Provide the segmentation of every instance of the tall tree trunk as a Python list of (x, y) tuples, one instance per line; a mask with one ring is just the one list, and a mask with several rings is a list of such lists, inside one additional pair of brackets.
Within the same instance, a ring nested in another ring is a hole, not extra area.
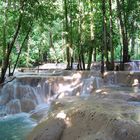
[(124, 22), (124, 28), (127, 39), (128, 39), (127, 24), (128, 26), (127, 21), (127, 12), (125, 6), (126, 8), (125, 3), (125, 1), (127, 5), (127, 0), (126, 1), (122, 0), (121, 1), (121, 6), (122, 4), (121, 8), (122, 6), (122, 11), (123, 13), (122, 14)]
[(79, 18), (78, 31), (78, 64), (77, 68), (78, 70), (82, 70), (82, 66), (81, 53), (81, 17)]
[(135, 39), (134, 35), (132, 35), (131, 42), (131, 56), (135, 55), (134, 54), (135, 44)]
[(3, 49), (2, 47), (3, 54), (2, 54), (4, 59), (2, 61), (2, 68), (4, 65), (6, 54), (6, 46), (7, 48), (6, 43), (6, 30), (7, 18), (6, 11), (7, 13), (7, 8), (5, 8), (4, 13), (4, 19), (3, 32)]
[(94, 40), (91, 40), (90, 45), (89, 52), (88, 56), (89, 54), (88, 59), (87, 71), (88, 70), (92, 69), (91, 68), (92, 59), (93, 53), (93, 48)]
[(128, 62), (130, 58), (129, 54), (128, 53), (128, 39), (126, 31), (125, 22), (122, 20), (125, 19), (121, 16), (124, 15), (121, 11), (125, 12), (122, 10), (122, 3), (121, 5), (120, 0), (117, 0), (117, 10), (118, 16), (120, 23), (122, 37), (123, 51), (123, 63)]
[(83, 16), (82, 18), (83, 7), (81, 6), (83, 6), (80, 0), (79, 1), (79, 18), (78, 33), (79, 38), (78, 41), (78, 47), (79, 51), (78, 56), (79, 54), (79, 60), (78, 65), (80, 70), (85, 70), (85, 66), (84, 53), (82, 42), (82, 26), (83, 22), (82, 24)]
[(134, 20), (131, 24), (131, 38), (130, 36), (131, 40), (131, 52), (130, 53), (132, 57), (134, 55), (135, 43), (135, 38), (136, 40), (135, 36), (136, 28), (134, 26)]
[(82, 70), (85, 70), (85, 65), (84, 52), (82, 44), (81, 46), (81, 54), (82, 66)]
[(110, 37), (109, 42), (111, 50), (111, 69), (114, 70), (114, 53), (113, 40), (113, 27), (112, 14), (112, 0), (109, 0), (109, 7), (110, 17), (109, 21), (110, 19)]
[(106, 5), (105, 0), (103, 0), (102, 2), (103, 6), (102, 4), (103, 19), (103, 39), (104, 51), (104, 55), (106, 63), (106, 69), (109, 70), (109, 65), (110, 67), (109, 63), (110, 65), (109, 61), (108, 50), (109, 52), (108, 48), (107, 39), (107, 24), (106, 11)]
[[(30, 53), (29, 55), (30, 50), (30, 46), (28, 44), (27, 49), (26, 62), (26, 67), (29, 68), (30, 64)], [(39, 62), (37, 62), (38, 64), (39, 66)], [(39, 53), (39, 50), (38, 51)]]
[(96, 47), (94, 47), (94, 55), (93, 53), (94, 62), (96, 62), (96, 58), (97, 52)]
[(102, 8), (103, 16), (103, 35), (104, 49), (104, 55), (106, 59), (107, 65), (108, 63), (108, 59), (109, 61), (108, 57), (108, 53), (107, 44), (107, 24), (106, 11), (106, 4), (105, 0), (102, 0), (103, 4)]
[(103, 20), (103, 41), (101, 49), (102, 53), (101, 67), (101, 72), (103, 77), (104, 71), (104, 55), (106, 55), (107, 42), (106, 41), (106, 13), (105, 0), (102, 0), (102, 6)]
[(81, 30), (82, 26), (81, 28), (82, 21), (81, 23), (82, 18), (81, 13), (82, 12), (81, 9), (80, 0), (79, 1), (79, 13), (78, 26), (78, 64), (77, 68), (78, 70), (82, 70), (82, 66), (81, 53)]
[(90, 0), (90, 13), (91, 11), (90, 20), (90, 44), (89, 48), (90, 46), (89, 52), (88, 61), (87, 70), (90, 70), (92, 61), (92, 58), (93, 54), (92, 56), (93, 52), (93, 48), (94, 38), (94, 31), (93, 26), (94, 28), (93, 21), (93, 13), (92, 0)]
[(17, 66), (19, 58), (21, 54), (23, 48), (27, 39), (28, 39), (29, 35), (30, 31), (31, 33), (31, 28), (33, 27), (30, 27), (26, 34), (26, 35), (22, 43), (19, 51), (18, 54), (14, 67), (12, 72), (11, 75), (13, 75)]
[(56, 53), (57, 53), (54, 46), (53, 42), (53, 38), (52, 31), (50, 28), (49, 35), (49, 44), (50, 48), (52, 48), (55, 54), (55, 63), (57, 64), (58, 63), (58, 59)]
[(67, 68), (65, 69), (70, 69), (70, 55), (69, 42), (69, 32), (68, 19), (68, 10), (67, 5), (68, 7), (67, 2), (67, 0), (64, 0), (64, 4), (65, 14), (64, 12), (65, 20), (65, 28), (66, 36), (65, 34), (66, 46), (66, 50), (67, 64)]
[(70, 56), (70, 69), (73, 69), (73, 63), (74, 59), (73, 56), (73, 49), (74, 51), (73, 46), (73, 29), (72, 31), (73, 27), (73, 14), (72, 16), (73, 9), (72, 4), (73, 6), (73, 0), (71, 0), (70, 7), (70, 49), (71, 47)]
[(16, 39), (17, 39), (21, 26), (22, 18), (22, 13), (19, 17), (19, 19), (15, 33), (13, 36), (12, 41), (8, 43), (7, 50), (6, 54), (5, 55), (4, 62), (2, 68), (1, 74), (0, 83), (3, 83), (4, 82), (7, 69), (8, 68), (10, 55), (14, 45)]

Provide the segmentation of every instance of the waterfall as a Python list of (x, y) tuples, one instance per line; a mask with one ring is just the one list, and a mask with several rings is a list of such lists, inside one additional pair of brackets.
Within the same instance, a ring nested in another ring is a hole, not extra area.
[(102, 82), (101, 78), (97, 77), (93, 77), (85, 79), (84, 78), (83, 85), (81, 91), (81, 96), (86, 96), (91, 94), (96, 90), (100, 88), (102, 84), (100, 83), (102, 83), (101, 80)]
[(5, 85), (1, 91), (0, 98), (0, 116), (2, 116), (4, 114), (13, 114), (21, 112), (30, 112), (30, 111), (35, 109), (38, 105), (43, 104), (47, 104), (48, 98), (50, 98), (51, 94), (51, 90), (47, 82), (42, 83), (42, 85), (39, 83), (35, 86), (28, 85), (21, 83), (16, 80), (15, 80), (11, 82), (10, 82)]
[(76, 72), (72, 74), (74, 75), (68, 76), (50, 76), (32, 75), (18, 76), (12, 81), (6, 84), (2, 89), (0, 95), (0, 116), (4, 115), (5, 114), (14, 114), (22, 112), (31, 112), (31, 115), (32, 114), (38, 110), (43, 109), (48, 107), (52, 101), (53, 100), (60, 97), (69, 96), (83, 95), (87, 95), (91, 94), (94, 90), (99, 88), (101, 85), (101, 78), (98, 77), (100, 76), (92, 76), (90, 72), (89, 73), (85, 72), (86, 73), (80, 72)]
[(6, 106), (2, 105), (0, 105), (0, 117), (3, 117), (7, 115), (6, 108)]
[(18, 99), (14, 99), (10, 101), (6, 104), (6, 110), (7, 114), (15, 114), (21, 112), (21, 107), (20, 100)]
[(139, 69), (138, 65), (134, 62), (128, 62), (124, 64), (126, 65), (125, 70), (134, 71), (139, 71)]

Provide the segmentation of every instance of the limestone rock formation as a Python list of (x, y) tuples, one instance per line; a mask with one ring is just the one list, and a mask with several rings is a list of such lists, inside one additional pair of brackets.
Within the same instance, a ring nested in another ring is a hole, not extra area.
[[(51, 119), (47, 120), (47, 122), (45, 122), (41, 123), (35, 130), (36, 131), (27, 138), (30, 140), (60, 140), (61, 137), (64, 129), (65, 127), (65, 125), (64, 120), (60, 119)], [(46, 123), (48, 124), (46, 125), (45, 123)]]
[[(48, 120), (44, 121), (35, 128), (30, 135), (29, 134), (28, 140), (55, 140), (69, 140), (139, 140), (140, 138), (140, 127), (139, 112), (137, 112), (138, 107), (130, 104), (125, 100), (119, 99), (120, 97), (113, 99), (112, 96), (97, 96), (93, 95), (93, 96), (79, 98), (75, 97), (71, 98), (72, 97), (57, 100), (54, 104), (52, 108), (52, 112)], [(58, 117), (62, 117), (59, 120)], [(128, 97), (125, 98), (128, 99)]]
[(36, 104), (33, 100), (26, 98), (22, 98), (20, 102), (21, 102), (21, 110), (24, 112), (30, 112), (30, 111), (35, 109), (36, 105)]

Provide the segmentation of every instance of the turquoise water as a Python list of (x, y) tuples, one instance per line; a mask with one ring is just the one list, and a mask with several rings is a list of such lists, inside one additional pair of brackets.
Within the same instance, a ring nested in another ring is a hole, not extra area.
[[(29, 114), (27, 113), (18, 113), (20, 114), (13, 115), (9, 115), (4, 117), (0, 117), (0, 140), (26, 140), (26, 137), (32, 130), (37, 124), (37, 122), (31, 118)], [(130, 94), (135, 93), (139, 94), (140, 93), (140, 89), (129, 87), (124, 87), (115, 86), (111, 87), (107, 87), (102, 90), (105, 91), (109, 93), (121, 93)], [(46, 115), (49, 109), (49, 104), (41, 104), (34, 110), (30, 112), (31, 116), (38, 119), (44, 115)], [(132, 104), (140, 105), (138, 101), (138, 103), (134, 102), (135, 103), (131, 102), (129, 103)], [(3, 107), (1, 105), (1, 111)], [(38, 113), (38, 112), (40, 113), (36, 115), (37, 112)], [(34, 116), (35, 113), (35, 117)]]
[(36, 125), (37, 124), (35, 120), (31, 119), (29, 116), (29, 114), (24, 113), (20, 113), (20, 114), (5, 116), (7, 117), (0, 118), (0, 140), (25, 140), (26, 138), (26, 137)]

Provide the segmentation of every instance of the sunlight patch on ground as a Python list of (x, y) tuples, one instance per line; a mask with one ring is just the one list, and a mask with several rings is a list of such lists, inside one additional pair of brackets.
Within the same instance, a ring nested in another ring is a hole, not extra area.
[(65, 119), (66, 117), (66, 113), (65, 115), (64, 111), (59, 112), (56, 116), (56, 118)]
[(98, 89), (97, 91), (96, 89), (96, 93), (101, 93), (102, 91), (102, 89)]

